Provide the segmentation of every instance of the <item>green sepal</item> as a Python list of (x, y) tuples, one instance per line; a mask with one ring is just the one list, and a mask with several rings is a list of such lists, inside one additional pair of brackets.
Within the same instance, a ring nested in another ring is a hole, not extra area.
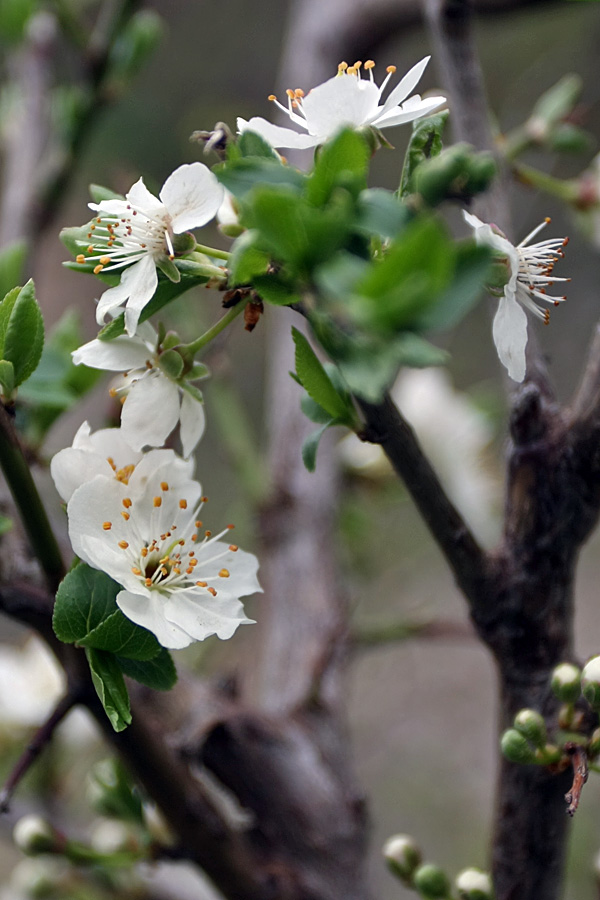
[(117, 606), (116, 597), (122, 588), (106, 574), (81, 562), (65, 576), (57, 591), (53, 617), (53, 627), (57, 638), (65, 643), (76, 643), (91, 648), (118, 653), (131, 658), (150, 659), (159, 652), (160, 647), (154, 636), (150, 632), (126, 618)]
[(117, 657), (117, 661), (123, 673), (129, 677), (155, 690), (168, 691), (177, 683), (177, 672), (170, 653), (166, 648), (161, 648), (158, 654), (150, 660), (146, 661), (133, 660), (128, 658)]
[(559, 122), (571, 113), (581, 93), (583, 86), (583, 81), (579, 75), (571, 73), (565, 75), (538, 99), (533, 109), (528, 121), (535, 124), (535, 130), (539, 133), (539, 122), (543, 123), (548, 132), (551, 127)]
[(306, 469), (310, 472), (314, 472), (316, 465), (316, 456), (319, 444), (322, 437), (326, 430), (332, 425), (341, 423), (334, 419), (331, 419), (306, 438), (302, 445), (301, 451), (303, 463)]
[(182, 375), (184, 367), (184, 361), (179, 353), (175, 349), (170, 349), (160, 354), (158, 362), (159, 368), (172, 380), (177, 381)]
[(156, 267), (172, 282), (178, 284), (181, 279), (181, 273), (173, 261), (165, 256), (155, 259)]
[(86, 655), (95, 689), (114, 730), (120, 732), (130, 725), (132, 720), (129, 698), (121, 669), (116, 658), (113, 654), (90, 648), (86, 648)]
[(420, 164), (427, 160), (439, 155), (443, 147), (442, 134), (449, 115), (448, 109), (435, 114), (413, 122), (413, 130), (405, 158), (399, 188), (399, 195), (403, 198), (412, 192), (413, 188), (412, 182), (414, 173)]
[(203, 394), (199, 388), (192, 384), (188, 380), (184, 380), (180, 383), (180, 387), (189, 394), (197, 401), (201, 403), (203, 402)]
[(270, 159), (275, 159), (281, 165), (281, 160), (279, 154), (258, 134), (250, 130), (246, 130), (241, 134), (237, 143), (241, 157), (245, 158), (260, 157)]
[(44, 328), (42, 314), (36, 299), (34, 281), (30, 279), (23, 288), (15, 288), (6, 295), (0, 305), (0, 357), (12, 363), (15, 388), (23, 383), (35, 370), (41, 358), (44, 341)]

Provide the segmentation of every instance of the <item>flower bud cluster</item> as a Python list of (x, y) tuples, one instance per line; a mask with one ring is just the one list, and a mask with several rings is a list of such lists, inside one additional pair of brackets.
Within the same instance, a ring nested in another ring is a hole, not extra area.
[(441, 867), (433, 863), (423, 862), (421, 850), (413, 838), (405, 834), (397, 834), (388, 839), (383, 848), (383, 855), (390, 871), (407, 887), (413, 890), (424, 900), (452, 900), (457, 895), (460, 900), (493, 900), (493, 890), (490, 875), (477, 868), (467, 868), (460, 872), (454, 882), (454, 892), (450, 879)]

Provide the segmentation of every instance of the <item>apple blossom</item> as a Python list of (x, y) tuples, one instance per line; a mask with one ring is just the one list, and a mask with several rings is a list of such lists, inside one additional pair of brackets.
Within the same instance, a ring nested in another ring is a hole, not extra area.
[(493, 324), (493, 336), (500, 360), (507, 370), (510, 377), (517, 382), (523, 381), (526, 370), (525, 349), (527, 341), (527, 318), (522, 308), (527, 309), (548, 324), (550, 312), (538, 304), (533, 297), (555, 305), (565, 300), (564, 296), (558, 297), (546, 294), (546, 288), (556, 281), (569, 281), (569, 278), (557, 278), (553, 276), (553, 268), (558, 259), (564, 256), (562, 248), (568, 243), (568, 238), (555, 238), (530, 245), (530, 241), (550, 222), (548, 218), (528, 234), (516, 247), (494, 226), (484, 223), (474, 215), (463, 210), (465, 221), (473, 228), (476, 242), (490, 247), (508, 260), (509, 278), (503, 289)]
[(123, 587), (116, 599), (119, 607), (128, 618), (151, 631), (162, 645), (169, 648), (181, 648), (214, 634), (223, 639), (230, 638), (240, 624), (252, 622), (244, 614), (239, 597), (261, 590), (256, 577), (258, 559), (222, 538), (229, 533), (230, 526), (215, 536), (204, 528), (198, 516), (204, 500), (199, 482), (189, 480), (171, 481), (172, 463), (168, 462), (145, 472), (141, 463), (134, 468), (126, 483), (100, 475), (83, 484), (73, 493), (67, 507), (70, 539), (75, 553), (90, 566), (105, 572)]
[(125, 303), (125, 329), (132, 336), (136, 331), (141, 312), (154, 295), (158, 282), (156, 266), (173, 259), (175, 254), (174, 241), (175, 236), (204, 225), (214, 217), (223, 200), (223, 189), (214, 174), (200, 161), (180, 166), (167, 178), (157, 199), (146, 187), (141, 177), (126, 194), (126, 200), (113, 199), (88, 204), (98, 215), (90, 227), (85, 253), (77, 255), (77, 261), (81, 263), (96, 261), (95, 274), (126, 267), (119, 284), (107, 290), (99, 300), (97, 308), (97, 322), (102, 325), (107, 314), (114, 314)]
[[(425, 57), (408, 72), (380, 106), (381, 96), (397, 68), (389, 65), (385, 79), (379, 87), (373, 79), (374, 62), (370, 59), (363, 65), (358, 61), (352, 66), (340, 62), (337, 75), (311, 90), (306, 96), (301, 89), (287, 90), (288, 106), (282, 105), (273, 94), (269, 98), (297, 125), (308, 133), (304, 134), (285, 127), (278, 126), (260, 117), (253, 117), (248, 121), (238, 117), (237, 126), (240, 133), (249, 130), (258, 134), (274, 147), (304, 149), (322, 144), (345, 126), (357, 128), (368, 126), (381, 129), (409, 122), (427, 115), (446, 102), (446, 97), (437, 96), (422, 100), (418, 94), (408, 97), (421, 77), (430, 57)], [(363, 79), (361, 69), (368, 71), (369, 77)]]
[(179, 421), (183, 454), (187, 457), (192, 453), (202, 436), (205, 426), (204, 410), (199, 391), (183, 379), (173, 381), (159, 366), (158, 335), (150, 323), (142, 323), (134, 337), (123, 335), (111, 341), (93, 340), (79, 348), (72, 354), (73, 362), (95, 368), (124, 373), (111, 391), (114, 396), (123, 395), (124, 401), (121, 417), (121, 429), (124, 439), (133, 449), (141, 451), (144, 446), (161, 447)]

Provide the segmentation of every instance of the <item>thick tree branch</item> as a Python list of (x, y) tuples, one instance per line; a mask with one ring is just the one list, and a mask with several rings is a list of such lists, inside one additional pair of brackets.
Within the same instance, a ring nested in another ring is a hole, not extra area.
[(414, 433), (388, 395), (381, 403), (376, 405), (361, 400), (359, 404), (366, 420), (366, 435), (370, 441), (379, 443), (398, 474), (402, 478), (418, 509), (447, 560), (459, 584), (471, 604), (486, 594), (489, 575), (487, 557), (462, 518), (447, 496), (433, 468), (422, 452)]

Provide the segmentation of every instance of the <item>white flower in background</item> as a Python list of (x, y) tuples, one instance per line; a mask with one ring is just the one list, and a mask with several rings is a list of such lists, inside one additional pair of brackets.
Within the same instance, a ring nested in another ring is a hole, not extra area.
[(535, 298), (556, 306), (567, 298), (548, 295), (545, 289), (558, 281), (570, 281), (570, 278), (557, 278), (553, 276), (553, 268), (558, 259), (564, 256), (563, 248), (568, 242), (568, 238), (555, 238), (530, 245), (530, 241), (551, 221), (546, 219), (515, 246), (492, 225), (486, 224), (470, 213), (463, 211), (464, 219), (473, 229), (476, 242), (491, 247), (508, 260), (510, 275), (508, 282), (504, 287), (493, 323), (493, 337), (500, 360), (514, 381), (523, 382), (526, 370), (525, 350), (527, 341), (527, 318), (522, 306), (540, 318), (547, 324), (549, 320), (549, 311), (535, 302)]
[(124, 400), (121, 416), (121, 431), (126, 442), (135, 450), (142, 450), (144, 446), (161, 447), (179, 421), (180, 435), (184, 456), (188, 457), (193, 451), (204, 433), (205, 423), (203, 403), (182, 384), (172, 380), (159, 368), (157, 355), (158, 335), (150, 323), (142, 323), (135, 337), (123, 335), (111, 341), (93, 340), (74, 351), (72, 357), (75, 364), (84, 364), (92, 368), (124, 373), (110, 392), (115, 396), (122, 396)]
[(129, 619), (153, 632), (162, 646), (177, 649), (214, 634), (223, 639), (230, 638), (240, 624), (252, 622), (244, 614), (239, 598), (261, 590), (256, 576), (258, 565), (256, 557), (221, 539), (230, 533), (230, 526), (215, 536), (203, 528), (198, 514), (204, 502), (198, 482), (190, 480), (172, 483), (173, 464), (167, 462), (147, 472), (139, 462), (126, 483), (100, 475), (83, 484), (73, 493), (67, 508), (70, 538), (75, 553), (92, 567), (104, 571), (124, 588), (116, 597), (120, 609)]
[[(495, 525), (492, 511), (497, 495), (497, 484), (485, 466), (485, 451), (493, 436), (492, 428), (485, 416), (465, 394), (454, 389), (445, 370), (437, 368), (408, 369), (401, 372), (391, 391), (392, 398), (414, 430), (450, 498), (471, 526), (491, 542), (495, 536)], [(340, 451), (345, 464), (357, 472), (376, 477), (390, 473), (390, 468), (382, 449), (377, 445), (360, 441), (353, 433), (340, 441)]]
[(48, 717), (65, 690), (66, 684), (64, 674), (51, 652), (41, 640), (32, 635), (22, 646), (0, 644), (0, 724), (6, 724), (10, 726), (38, 726)]
[(125, 325), (127, 334), (135, 334), (141, 312), (154, 295), (158, 282), (156, 267), (161, 260), (173, 259), (175, 252), (173, 244), (174, 236), (206, 224), (214, 217), (223, 200), (223, 189), (214, 174), (201, 162), (179, 166), (166, 180), (157, 199), (145, 186), (141, 177), (126, 195), (126, 200), (114, 199), (88, 204), (97, 214), (88, 234), (89, 243), (85, 252), (77, 256), (78, 263), (97, 261), (94, 273), (107, 272), (126, 267), (119, 284), (106, 291), (99, 300), (97, 310), (97, 322), (102, 325), (107, 314), (115, 314), (125, 302)]
[(67, 504), (75, 491), (83, 484), (100, 475), (107, 479), (118, 481), (126, 485), (134, 470), (139, 467), (138, 478), (147, 480), (155, 469), (166, 464), (170, 465), (170, 480), (175, 485), (189, 480), (193, 474), (193, 460), (183, 460), (170, 449), (155, 450), (145, 453), (133, 449), (125, 439), (121, 428), (107, 428), (92, 433), (87, 420), (80, 427), (75, 436), (71, 447), (59, 451), (51, 460), (50, 469), (57, 491)]
[[(384, 80), (379, 87), (373, 79), (374, 61), (368, 60), (363, 66), (360, 61), (349, 67), (345, 62), (340, 64), (337, 75), (313, 89), (305, 96), (301, 89), (287, 90), (288, 106), (283, 106), (273, 94), (269, 97), (297, 125), (307, 133), (300, 133), (291, 129), (275, 125), (260, 117), (253, 117), (248, 121), (238, 117), (237, 126), (240, 133), (249, 130), (258, 134), (274, 147), (304, 149), (322, 144), (343, 128), (370, 126), (381, 129), (409, 122), (429, 114), (446, 102), (446, 97), (437, 96), (422, 100), (418, 94), (408, 97), (421, 77), (430, 57), (425, 57), (410, 70), (390, 93), (384, 102), (380, 104), (381, 96), (397, 67), (389, 66)], [(362, 78), (362, 70), (368, 71), (370, 77)]]

